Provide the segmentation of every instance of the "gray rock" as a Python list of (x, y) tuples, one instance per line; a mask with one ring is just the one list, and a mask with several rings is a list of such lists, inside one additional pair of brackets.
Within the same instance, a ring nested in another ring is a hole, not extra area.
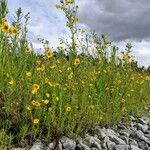
[(125, 136), (119, 136), (119, 138), (121, 138), (127, 145), (129, 142), (129, 138)]
[(106, 134), (107, 136), (112, 135), (120, 136), (118, 135), (120, 134), (111, 129), (106, 129)]
[(121, 130), (120, 129), (119, 134), (124, 136), (129, 137), (132, 132), (130, 129), (123, 129), (125, 130)]
[(140, 130), (136, 130), (138, 131), (134, 131), (131, 133), (131, 137), (136, 138), (140, 138), (145, 135), (144, 134), (141, 130)]
[(98, 138), (88, 135), (86, 135), (86, 137), (83, 141), (83, 143), (89, 147), (94, 147), (99, 149), (100, 150), (101, 150), (101, 142)]
[(76, 150), (90, 150), (90, 148), (86, 145), (82, 143), (78, 144), (77, 143)]
[(130, 138), (129, 141), (129, 145), (139, 146), (138, 145), (138, 144), (136, 140)]
[(98, 139), (103, 140), (106, 136), (106, 129), (104, 128), (101, 129), (97, 127), (95, 130), (96, 133), (98, 137)]
[(117, 126), (117, 128), (122, 130), (126, 129), (126, 127), (123, 123), (119, 123)]
[(140, 139), (144, 141), (150, 146), (150, 139), (144, 136)]
[(146, 132), (148, 131), (149, 126), (147, 124), (143, 124), (143, 125), (139, 123), (137, 123), (137, 129), (140, 130), (145, 133)]
[(58, 150), (63, 150), (62, 144), (59, 140), (58, 147), (57, 145)]
[(89, 149), (91, 150), (99, 150), (97, 148), (93, 147), (91, 148)]
[(24, 148), (13, 148), (10, 150), (27, 150)]
[(101, 142), (101, 144), (102, 150), (107, 150), (107, 142), (111, 141), (108, 139), (110, 138), (106, 136)]
[[(56, 146), (57, 146), (56, 150), (150, 150), (150, 118), (143, 117), (138, 119), (136, 119), (133, 117), (131, 117), (132, 121), (130, 125), (130, 127), (126, 127), (123, 123), (119, 123), (118, 126), (118, 131), (110, 128), (109, 129), (97, 127), (91, 131), (94, 131), (90, 133), (94, 136), (87, 134), (84, 139), (80, 138), (76, 139), (76, 142), (66, 137), (65, 136), (61, 138), (58, 145), (56, 145), (55, 141), (51, 143), (46, 147), (44, 148), (42, 142), (37, 140), (30, 149), (31, 150), (54, 150)], [(22, 148), (13, 148), (10, 150), (26, 150), (28, 149)]]
[(140, 142), (138, 142), (139, 147), (143, 150), (148, 150), (148, 144), (146, 142), (142, 141)]
[(115, 135), (109, 135), (110, 140), (115, 143), (119, 145), (125, 145), (126, 143), (121, 139)]
[(55, 148), (56, 144), (55, 140), (54, 142), (49, 143), (49, 144), (46, 150), (53, 150)]
[(129, 150), (129, 145), (116, 145), (115, 148), (115, 150)]
[(150, 120), (150, 118), (144, 117), (141, 118), (140, 119), (139, 117), (138, 122), (144, 125), (145, 124), (149, 124)]
[(145, 136), (146, 137), (150, 139), (150, 133), (146, 133)]
[(130, 125), (131, 129), (135, 127), (136, 127), (137, 122), (136, 124), (136, 122), (131, 122)]
[(36, 143), (32, 146), (30, 150), (43, 150), (43, 143), (42, 145), (41, 141), (36, 141), (38, 142), (34, 142)]
[(79, 136), (76, 140), (76, 144), (82, 143), (83, 139), (80, 137)]
[(149, 146), (150, 144), (150, 139), (144, 136), (144, 133), (142, 131), (138, 130), (136, 133), (136, 136), (143, 141), (145, 141)]
[(107, 141), (106, 146), (107, 144), (107, 149), (110, 150), (114, 150), (114, 149), (116, 145), (115, 143), (111, 141)]
[(143, 150), (138, 147), (133, 145), (130, 145), (129, 148), (129, 150)]
[(130, 116), (131, 121), (134, 122), (136, 121), (136, 118), (134, 116)]
[(76, 146), (76, 145), (75, 141), (72, 140), (64, 136), (60, 139), (61, 146), (62, 144), (62, 149), (69, 150), (74, 150)]

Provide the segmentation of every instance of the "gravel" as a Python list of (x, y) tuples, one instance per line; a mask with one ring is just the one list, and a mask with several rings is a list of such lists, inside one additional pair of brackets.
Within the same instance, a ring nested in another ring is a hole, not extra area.
[(117, 129), (105, 128), (95, 127), (97, 128), (93, 129), (94, 132), (94, 136), (87, 133), (84, 138), (80, 138), (80, 140), (74, 140), (64, 136), (59, 140), (58, 145), (56, 145), (56, 141), (51, 142), (47, 147), (44, 147), (44, 144), (40, 141), (35, 142), (30, 149), (22, 148), (13, 148), (10, 150), (54, 150), (54, 148), (58, 150), (150, 150), (150, 117), (134, 118), (136, 117), (131, 116), (131, 123), (129, 127), (126, 127), (123, 123), (119, 123), (117, 127)]

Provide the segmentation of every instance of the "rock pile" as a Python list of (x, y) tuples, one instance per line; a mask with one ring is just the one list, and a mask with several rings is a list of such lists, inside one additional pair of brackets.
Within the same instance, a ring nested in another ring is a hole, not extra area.
[[(136, 119), (137, 118), (132, 117), (132, 121), (129, 127), (127, 127), (122, 123), (117, 124), (117, 129), (105, 128), (96, 127), (96, 128), (92, 130), (92, 135), (90, 134), (86, 134), (84, 138), (80, 138), (75, 141), (66, 137), (62, 137), (59, 141), (59, 145), (58, 143), (57, 146), (55, 141), (50, 143), (47, 147), (44, 147), (42, 143), (39, 141), (34, 144), (30, 149), (31, 150), (53, 150), (54, 148), (58, 150), (150, 150), (150, 117), (144, 117)], [(25, 149), (17, 149), (13, 148), (12, 150), (27, 150)]]

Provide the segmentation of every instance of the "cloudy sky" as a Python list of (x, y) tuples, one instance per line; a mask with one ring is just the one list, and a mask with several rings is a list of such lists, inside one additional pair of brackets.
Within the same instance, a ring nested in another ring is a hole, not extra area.
[[(150, 16), (149, 18), (150, 10), (150, 0), (91, 0), (76, 0), (79, 7), (80, 25), (81, 25), (93, 30), (95, 29), (98, 34), (107, 34), (110, 38), (116, 45), (122, 49), (124, 49), (127, 42), (131, 42), (133, 46), (132, 51), (138, 61), (140, 66), (146, 66), (150, 65)], [(65, 25), (65, 19), (64, 15), (60, 11), (55, 8), (55, 4), (60, 2), (57, 0), (12, 0), (8, 0), (8, 6), (10, 11), (9, 18), (12, 19), (12, 12), (15, 12), (16, 8), (21, 7), (25, 13), (30, 12), (30, 18), (31, 16), (29, 27), (29, 39), (34, 43), (34, 47), (37, 49), (41, 48), (41, 44), (37, 41), (37, 37), (41, 37), (49, 40), (52, 46), (56, 46), (59, 37), (65, 36), (69, 33)]]

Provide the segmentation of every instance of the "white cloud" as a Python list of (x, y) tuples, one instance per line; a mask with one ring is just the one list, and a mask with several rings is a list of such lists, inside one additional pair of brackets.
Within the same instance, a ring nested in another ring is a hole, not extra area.
[(14, 0), (13, 2), (10, 0), (8, 0), (8, 5), (11, 13), (15, 11), (17, 8), (21, 7), (24, 13), (30, 12), (30, 18), (31, 16), (30, 22), (28, 27), (29, 31), (29, 39), (33, 41), (33, 45), (35, 49), (39, 49), (40, 46), (43, 46), (36, 40), (38, 36), (39, 37), (40, 37), (50, 41), (51, 46), (55, 46), (56, 43), (57, 45), (58, 38), (66, 35), (67, 33), (67, 28), (65, 28), (65, 16), (60, 11), (55, 8), (56, 0), (50, 0), (52, 1), (44, 0), (31, 0), (30, 3), (26, 0)]
[[(65, 26), (65, 17), (63, 13), (59, 10), (58, 11), (55, 7), (56, 2), (59, 2), (59, 0), (12, 0), (8, 0), (8, 4), (11, 15), (12, 17), (12, 13), (18, 8), (21, 7), (22, 9), (25, 13), (30, 12), (31, 20), (30, 19), (29, 30), (29, 37), (31, 42), (32, 40), (34, 48), (38, 51), (43, 51), (42, 46), (42, 45), (37, 39), (37, 37), (41, 37), (45, 39), (50, 41), (51, 46), (56, 47), (57, 42), (59, 37), (65, 36), (68, 34), (68, 30)], [(150, 39), (145, 39), (141, 41), (137, 41), (133, 39), (129, 40), (117, 42), (117, 45), (122, 49), (126, 48), (125, 47), (126, 42), (129, 41), (132, 43), (133, 47), (132, 49), (133, 53), (139, 62), (139, 66), (143, 65), (147, 66), (150, 65)], [(88, 0), (77, 0), (77, 2), (79, 6), (79, 14), (81, 13), (83, 8), (85, 8), (85, 6), (95, 7), (94, 10), (97, 8), (95, 5), (96, 0), (92, 0), (92, 2), (88, 2)], [(81, 26), (85, 27), (89, 27), (87, 25), (83, 24), (83, 21), (81, 20)], [(88, 19), (88, 12), (87, 10), (87, 15), (86, 19)], [(80, 19), (85, 19), (86, 18), (82, 18)], [(86, 3), (90, 3), (90, 5), (88, 4)]]
[(133, 55), (134, 55), (137, 61), (138, 61), (138, 65), (140, 66), (144, 66), (148, 67), (149, 64), (150, 66), (150, 39), (145, 39), (141, 41), (131, 40), (130, 41), (129, 39), (124, 41), (118, 42), (116, 43), (120, 49), (120, 50), (124, 50), (126, 45), (128, 42), (132, 44), (132, 46), (133, 46), (131, 50)]

